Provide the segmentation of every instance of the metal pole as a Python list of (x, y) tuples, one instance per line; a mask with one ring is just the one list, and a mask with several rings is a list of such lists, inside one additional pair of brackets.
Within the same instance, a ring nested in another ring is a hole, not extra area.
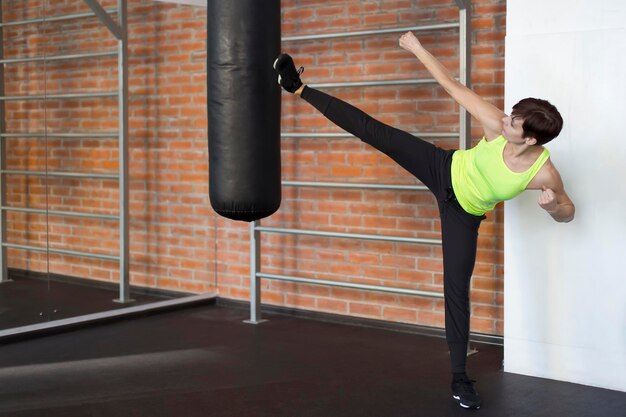
[(280, 40), (283, 42), (296, 41), (313, 40), (348, 37), (364, 36), (397, 33), (403, 33), (409, 31), (415, 32), (424, 31), (429, 31), (459, 28), (459, 23), (445, 23), (444, 24), (440, 24), (420, 26), (386, 29), (372, 30), (349, 32), (333, 33), (310, 35), (288, 37), (284, 37)]
[[(92, 11), (92, 12), (73, 14), (41, 18), (25, 20), (0, 23), (0, 27), (5, 27), (38, 23), (59, 21), (68, 20), (79, 19), (87, 17), (92, 17), (96, 14)], [(117, 13), (117, 9), (107, 9), (106, 11), (109, 13)]]
[[(456, 0), (459, 7), (459, 17), (460, 21), (459, 36), (460, 40), (459, 47), (459, 77), (461, 83), (471, 89), (471, 6), (469, 0)], [(467, 149), (471, 148), (471, 118), (467, 110), (462, 107), (460, 109), (460, 126), (459, 149)]]
[(413, 191), (428, 191), (427, 187), (423, 185), (411, 185), (389, 184), (379, 184), (357, 183), (327, 182), (292, 181), (281, 181), (282, 186), (304, 187), (327, 188), (352, 189), (394, 190)]
[(250, 320), (245, 320), (244, 323), (255, 324), (259, 324), (266, 321), (261, 319), (261, 299), (260, 276), (259, 278), (261, 260), (260, 259), (260, 231), (257, 229), (258, 221), (252, 221), (250, 224)]
[[(314, 133), (296, 132), (291, 132), (281, 132), (281, 137), (300, 138), (353, 138), (354, 135), (347, 133), (342, 133), (318, 132)], [(411, 134), (418, 137), (425, 138), (457, 138), (460, 134), (457, 132), (408, 132)]]
[(130, 298), (129, 265), (129, 224), (128, 213), (129, 209), (128, 192), (128, 175), (129, 171), (128, 162), (128, 38), (127, 15), (127, 0), (118, 0), (118, 22), (121, 29), (121, 36), (118, 41), (118, 84), (119, 92), (118, 96), (119, 116), (119, 190), (120, 220), (119, 224), (120, 236), (119, 272), (120, 280), (120, 298), (113, 301), (120, 303), (126, 303), (135, 301)]
[(314, 88), (327, 88), (350, 87), (377, 86), (402, 85), (434, 84), (437, 81), (434, 79), (403, 79), (401, 80), (385, 80), (369, 81), (347, 82), (324, 83), (320, 83), (308, 84)]
[(319, 279), (315, 279), (283, 275), (260, 273), (258, 275), (263, 278), (288, 282), (336, 287), (382, 292), (405, 295), (409, 295), (440, 299), (444, 299), (444, 294), (434, 292), (408, 289), (392, 287), (344, 282)]
[(0, 137), (13, 138), (68, 138), (72, 139), (97, 138), (118, 138), (120, 134), (116, 132), (106, 133), (101, 133), (85, 132), (83, 133), (0, 133)]
[(91, 58), (110, 57), (117, 56), (117, 51), (113, 52), (108, 52), (86, 53), (82, 54), (62, 55), (47, 57), (34, 57), (26, 58), (4, 59), (0, 59), (0, 64), (11, 64), (31, 62), (48, 61), (58, 61), (80, 59)]
[(0, 210), (7, 211), (30, 213), (43, 214), (48, 214), (52, 216), (59, 216), (81, 218), (89, 218), (107, 220), (119, 220), (119, 216), (111, 215), (106, 215), (94, 213), (87, 213), (67, 211), (47, 210), (26, 208), (22, 207), (18, 207), (2, 206)]
[(108, 179), (112, 179), (117, 180), (119, 176), (111, 174), (80, 173), (70, 172), (57, 172), (35, 171), (11, 170), (0, 170), (0, 173), (5, 174), (13, 175), (36, 176), (56, 177), (69, 178), (85, 178)]
[(109, 255), (94, 253), (85, 252), (73, 251), (62, 249), (58, 249), (47, 247), (39, 247), (27, 245), (23, 245), (7, 243), (4, 243), (3, 246), (8, 248), (12, 248), (26, 250), (41, 252), (46, 252), (69, 255), (79, 257), (85, 257), (104, 260), (115, 261), (119, 260), (119, 257), (113, 255)]
[(118, 92), (102, 92), (100, 93), (81, 93), (59, 94), (34, 95), (24, 96), (0, 96), (0, 101), (18, 101), (37, 100), (70, 99), (97, 98), (110, 97), (114, 97), (118, 96)]
[(313, 230), (284, 228), (264, 227), (259, 226), (255, 229), (260, 232), (276, 233), (281, 234), (290, 234), (316, 236), (322, 237), (339, 238), (366, 240), (383, 241), (399, 243), (408, 243), (432, 245), (441, 245), (442, 243), (441, 239), (419, 238), (415, 238), (399, 236), (395, 236), (371, 234), (365, 234), (345, 233)]
[[(2, 245), (7, 239), (6, 234), (7, 230), (6, 223), (7, 218), (6, 211), (0, 212), (0, 282), (8, 282), (7, 248)], [(0, 206), (6, 206), (6, 175), (0, 173)], [(0, 137), (0, 171), (6, 170), (6, 158), (5, 139)], [(5, 119), (5, 102), (0, 100), (0, 134), (4, 134), (6, 130)], [(0, 96), (4, 96), (5, 92), (4, 65), (0, 65)], [(4, 29), (0, 27), (0, 59), (4, 58), (3, 51), (3, 35)], [(2, 9), (0, 4), (0, 22), (2, 22)]]

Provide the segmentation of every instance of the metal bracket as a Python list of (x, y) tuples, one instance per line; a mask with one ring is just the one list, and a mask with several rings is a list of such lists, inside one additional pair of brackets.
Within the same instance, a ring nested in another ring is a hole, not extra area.
[(468, 0), (455, 0), (459, 9), (463, 9), (461, 10), (468, 9), (470, 6), (470, 1)]
[(270, 321), (269, 320), (263, 319), (255, 321), (251, 320), (244, 320), (243, 323), (250, 324), (256, 324), (254, 325), (260, 324), (266, 322)]
[(106, 11), (100, 4), (98, 0), (83, 0), (93, 11), (96, 15), (101, 21), (118, 40), (122, 40), (124, 37), (124, 32), (122, 28), (114, 21)]

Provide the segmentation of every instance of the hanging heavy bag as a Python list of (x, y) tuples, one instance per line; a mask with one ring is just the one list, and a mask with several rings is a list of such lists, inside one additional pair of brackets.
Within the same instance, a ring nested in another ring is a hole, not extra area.
[(207, 0), (207, 69), (209, 136), (209, 188), (211, 205), (218, 214), (234, 220), (251, 221), (266, 217), (278, 210), (281, 201), (280, 156), (280, 90), (271, 64), (280, 52), (280, 0)]

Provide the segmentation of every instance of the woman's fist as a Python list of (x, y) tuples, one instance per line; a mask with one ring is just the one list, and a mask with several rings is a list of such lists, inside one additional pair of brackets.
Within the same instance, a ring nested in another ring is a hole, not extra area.
[(556, 198), (553, 190), (544, 186), (543, 185), (540, 197), (539, 195), (538, 203), (542, 208), (550, 213), (555, 211), (558, 206)]
[(412, 32), (408, 32), (401, 36), (399, 41), (399, 45), (404, 49), (410, 52), (414, 52), (422, 47), (419, 41)]

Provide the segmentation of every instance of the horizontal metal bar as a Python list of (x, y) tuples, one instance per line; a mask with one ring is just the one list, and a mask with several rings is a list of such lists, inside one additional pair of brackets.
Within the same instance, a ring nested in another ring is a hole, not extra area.
[(50, 253), (62, 254), (74, 256), (85, 257), (97, 259), (115, 261), (119, 261), (119, 256), (99, 254), (83, 252), (74, 251), (66, 250), (61, 249), (49, 248)]
[[(25, 137), (40, 138), (48, 137), (61, 138), (116, 138), (120, 135), (116, 132), (99, 133), (89, 132), (85, 132), (83, 133), (0, 133), (0, 137), (15, 138)], [(347, 138), (354, 137), (354, 135), (347, 133), (323, 133), (325, 132), (315, 133), (283, 132), (280, 136), (286, 138), (290, 137), (311, 138)], [(411, 132), (412, 135), (424, 138), (455, 138), (459, 136), (459, 133), (455, 132)]]
[(392, 288), (388, 287), (363, 284), (316, 279), (312, 279), (299, 277), (261, 273), (256, 273), (257, 277), (268, 279), (307, 284), (320, 285), (345, 288), (382, 292), (406, 295), (410, 295), (433, 298), (442, 299), (444, 298), (444, 294), (435, 292), (415, 290), (399, 288)]
[[(4, 27), (21, 25), (37, 23), (50, 22), (78, 19), (88, 17), (94, 17), (97, 15), (92, 12), (86, 12), (82, 13), (72, 14), (56, 16), (34, 19), (18, 21), (6, 22), (0, 23), (0, 27)], [(105, 11), (110, 14), (117, 13), (117, 8), (112, 8)]]
[[(318, 133), (310, 133), (288, 132), (282, 132), (280, 137), (292, 137), (315, 138), (343, 138), (354, 137), (354, 135), (347, 133), (326, 133), (322, 132)], [(459, 132), (412, 132), (411, 134), (415, 136), (429, 138), (455, 138), (459, 137)]]
[(28, 250), (42, 252), (47, 252), (75, 256), (92, 258), (104, 260), (119, 261), (119, 257), (118, 256), (99, 254), (84, 252), (73, 251), (61, 249), (52, 248), (38, 247), (26, 245), (20, 245), (7, 243), (3, 243), (2, 246), (4, 247), (18, 249)]
[(46, 248), (44, 247), (36, 247), (28, 245), (22, 245), (6, 243), (2, 243), (2, 246), (5, 247), (10, 248), (27, 250), (41, 252), (46, 252)]
[(62, 254), (74, 256), (85, 257), (97, 259), (115, 261), (119, 261), (119, 256), (99, 254), (83, 252), (74, 251), (52, 248), (48, 248), (50, 253)]
[(91, 218), (107, 220), (119, 220), (119, 216), (111, 215), (106, 215), (91, 213), (83, 213), (51, 210), (35, 209), (4, 206), (0, 209), (6, 211), (18, 212), (22, 212), (40, 214), (47, 214), (52, 215), (69, 217), (86, 218)]
[(77, 99), (88, 98), (111, 97), (116, 97), (120, 94), (117, 92), (106, 92), (104, 93), (87, 93), (65, 94), (32, 95), (30, 96), (0, 96), (0, 101), (6, 101), (29, 100), (42, 100), (65, 99)]
[(0, 60), (0, 64), (9, 64), (30, 62), (51, 61), (56, 61), (69, 60), (89, 58), (108, 57), (117, 57), (119, 52), (99, 52), (97, 53), (89, 53), (81, 54), (65, 55), (51, 56), (47, 57), (43, 56), (22, 58), (6, 59)]
[(311, 87), (316, 88), (328, 88), (343, 87), (366, 86), (374, 86), (397, 85), (403, 85), (426, 84), (436, 83), (436, 79), (407, 79), (405, 80), (384, 80), (372, 81), (350, 82), (327, 83), (307, 84)]
[(337, 188), (349, 188), (370, 189), (393, 190), (404, 190), (425, 191), (429, 190), (426, 186), (420, 185), (410, 185), (388, 184), (353, 183), (329, 182), (318, 182), (296, 181), (282, 181), (282, 186), (308, 187)]
[(391, 236), (368, 234), (361, 234), (345, 233), (322, 231), (298, 229), (275, 228), (271, 227), (264, 227), (258, 226), (253, 230), (264, 232), (286, 234), (306, 235), (326, 237), (355, 239), (368, 240), (384, 241), (402, 243), (412, 243), (434, 245), (441, 245), (442, 241), (438, 239), (414, 238), (398, 236)]
[(395, 33), (401, 33), (409, 31), (427, 31), (459, 28), (460, 24), (457, 22), (452, 23), (447, 23), (431, 25), (417, 26), (398, 28), (373, 30), (357, 31), (353, 32), (333, 33), (323, 34), (307, 35), (288, 37), (284, 37), (281, 39), (283, 42), (320, 39), (337, 38), (361, 36)]
[(118, 179), (120, 175), (112, 174), (100, 174), (82, 173), (60, 172), (50, 172), (32, 171), (10, 170), (0, 170), (1, 174), (17, 175), (40, 176), (60, 177), (77, 178), (87, 178), (110, 179)]
[(0, 138), (119, 138), (119, 133), (115, 132), (99, 133), (95, 133), (85, 132), (83, 133), (1, 133)]

